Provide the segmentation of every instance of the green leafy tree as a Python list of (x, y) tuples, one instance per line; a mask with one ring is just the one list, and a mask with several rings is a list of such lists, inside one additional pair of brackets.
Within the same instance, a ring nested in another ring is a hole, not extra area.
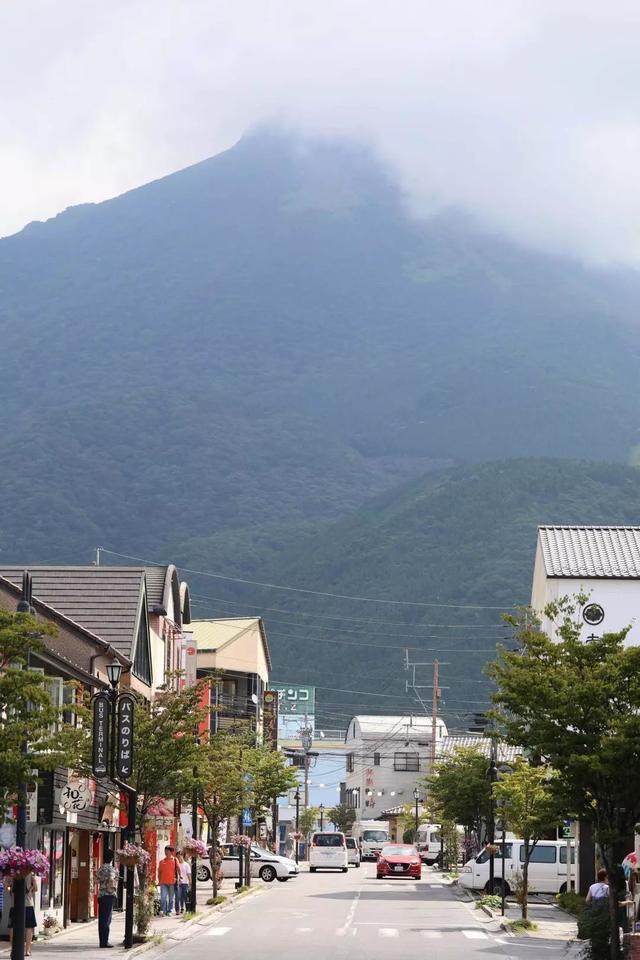
[(18, 798), (26, 803), (26, 795), (20, 796), (21, 785), (32, 780), (34, 770), (51, 770), (58, 766), (80, 767), (86, 736), (84, 731), (72, 724), (64, 723), (61, 710), (52, 703), (45, 676), (40, 672), (29, 668), (27, 651), (36, 654), (44, 649), (43, 636), (55, 634), (55, 628), (26, 614), (0, 611), (0, 823), (9, 804)]
[(245, 756), (248, 750), (246, 738), (232, 733), (220, 732), (212, 736), (204, 738), (198, 751), (195, 782), (198, 792), (199, 800), (210, 827), (212, 840), (210, 851), (210, 857), (213, 898), (218, 897), (219, 871), (219, 850), (218, 835), (221, 822), (239, 814), (244, 805), (246, 788), (246, 763)]
[(313, 832), (318, 819), (319, 813), (318, 808), (314, 807), (309, 807), (300, 812), (299, 823), (299, 828), (304, 837), (308, 840), (309, 835)]
[(505, 774), (493, 787), (494, 797), (503, 803), (503, 813), (506, 818), (510, 828), (518, 837), (523, 839), (524, 857), (522, 868), (522, 918), (526, 921), (528, 917), (528, 876), (530, 859), (536, 844), (548, 830), (555, 828), (561, 818), (560, 799), (554, 787), (555, 774), (546, 766), (533, 766), (523, 759), (519, 759), (511, 773)]
[(346, 834), (350, 833), (356, 818), (356, 811), (344, 804), (340, 804), (327, 811), (327, 816), (330, 822), (335, 826), (337, 830)]
[(275, 800), (298, 783), (295, 770), (288, 762), (282, 753), (272, 749), (267, 745), (260, 745), (249, 750), (247, 756), (247, 769), (250, 774), (250, 805), (257, 820), (265, 811), (269, 810)]
[(490, 786), (487, 776), (488, 762), (485, 756), (476, 748), (458, 748), (453, 755), (436, 764), (434, 774), (425, 780), (426, 791), (435, 821), (439, 822), (447, 820), (459, 824), (464, 828), (466, 846), (479, 848), (482, 842), (483, 827), (490, 815), (491, 793)]
[[(588, 642), (582, 641), (579, 614), (585, 597), (562, 598), (544, 611), (554, 624), (556, 636), (552, 639), (542, 629), (538, 618), (528, 609), (506, 619), (513, 626), (518, 643), (517, 651), (503, 650), (489, 671), (498, 688), (493, 700), (504, 709), (495, 717), (505, 736), (512, 743), (522, 745), (533, 759), (543, 759), (558, 773), (567, 809), (592, 824), (604, 865), (611, 874), (612, 866), (620, 859), (640, 817), (640, 647), (625, 647), (626, 630), (595, 637)], [(611, 954), (616, 959), (618, 954), (616, 885), (610, 883)]]

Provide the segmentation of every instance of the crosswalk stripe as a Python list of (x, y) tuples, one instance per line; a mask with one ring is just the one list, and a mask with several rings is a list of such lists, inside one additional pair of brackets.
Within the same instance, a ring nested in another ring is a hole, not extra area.
[(430, 888), (433, 889), (442, 889), (444, 885), (440, 884), (430, 884)]
[(467, 930), (462, 930), (463, 935), (469, 939), (486, 939), (487, 935), (484, 931), (476, 929), (471, 929)]
[(429, 939), (438, 939), (442, 937), (442, 932), (435, 930), (422, 930), (420, 932), (423, 937)]
[(207, 930), (207, 935), (212, 936), (222, 936), (228, 933), (231, 928), (219, 927), (215, 927), (208, 931)]
[(298, 933), (307, 933), (312, 932), (313, 928), (307, 927), (298, 927), (295, 932)]
[(394, 928), (379, 928), (379, 936), (390, 938), (391, 937), (398, 937), (399, 933), (398, 929)]

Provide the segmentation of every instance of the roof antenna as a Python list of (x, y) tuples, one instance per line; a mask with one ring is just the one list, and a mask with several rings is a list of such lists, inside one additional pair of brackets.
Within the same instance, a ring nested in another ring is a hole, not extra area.
[(97, 547), (96, 550), (96, 555), (94, 563), (95, 566), (100, 566), (100, 557), (101, 549), (103, 548)]

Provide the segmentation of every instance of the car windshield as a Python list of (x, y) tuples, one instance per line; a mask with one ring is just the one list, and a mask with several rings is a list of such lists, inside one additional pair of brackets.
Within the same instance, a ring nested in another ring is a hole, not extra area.
[(268, 856), (272, 855), (270, 851), (255, 845), (252, 845), (252, 852), (261, 856), (267, 855)]
[(316, 834), (314, 837), (313, 842), (315, 846), (328, 847), (342, 847), (344, 843), (342, 834), (333, 833), (335, 834)]
[(415, 856), (417, 852), (415, 846), (405, 845), (385, 845), (382, 850), (382, 857), (388, 856), (395, 857)]
[(363, 841), (385, 843), (388, 839), (388, 835), (386, 831), (382, 830), (364, 830), (362, 836)]

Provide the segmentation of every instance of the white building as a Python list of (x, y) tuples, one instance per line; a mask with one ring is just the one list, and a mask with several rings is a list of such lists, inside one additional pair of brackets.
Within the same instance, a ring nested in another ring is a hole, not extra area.
[(627, 640), (628, 645), (640, 645), (640, 527), (576, 526), (539, 526), (534, 570), (531, 606), (542, 618), (543, 629), (551, 635), (554, 627), (542, 612), (547, 604), (564, 596), (574, 596), (579, 593), (589, 595), (581, 610), (583, 639), (606, 632), (615, 632), (631, 625)]
[[(358, 820), (375, 819), (384, 809), (397, 804), (414, 803), (413, 789), (429, 773), (432, 735), (432, 719), (425, 716), (356, 716), (350, 722), (346, 737), (347, 756), (346, 761), (345, 803), (356, 810)], [(436, 726), (436, 755), (438, 751), (438, 743), (448, 734), (444, 720), (438, 719)]]

